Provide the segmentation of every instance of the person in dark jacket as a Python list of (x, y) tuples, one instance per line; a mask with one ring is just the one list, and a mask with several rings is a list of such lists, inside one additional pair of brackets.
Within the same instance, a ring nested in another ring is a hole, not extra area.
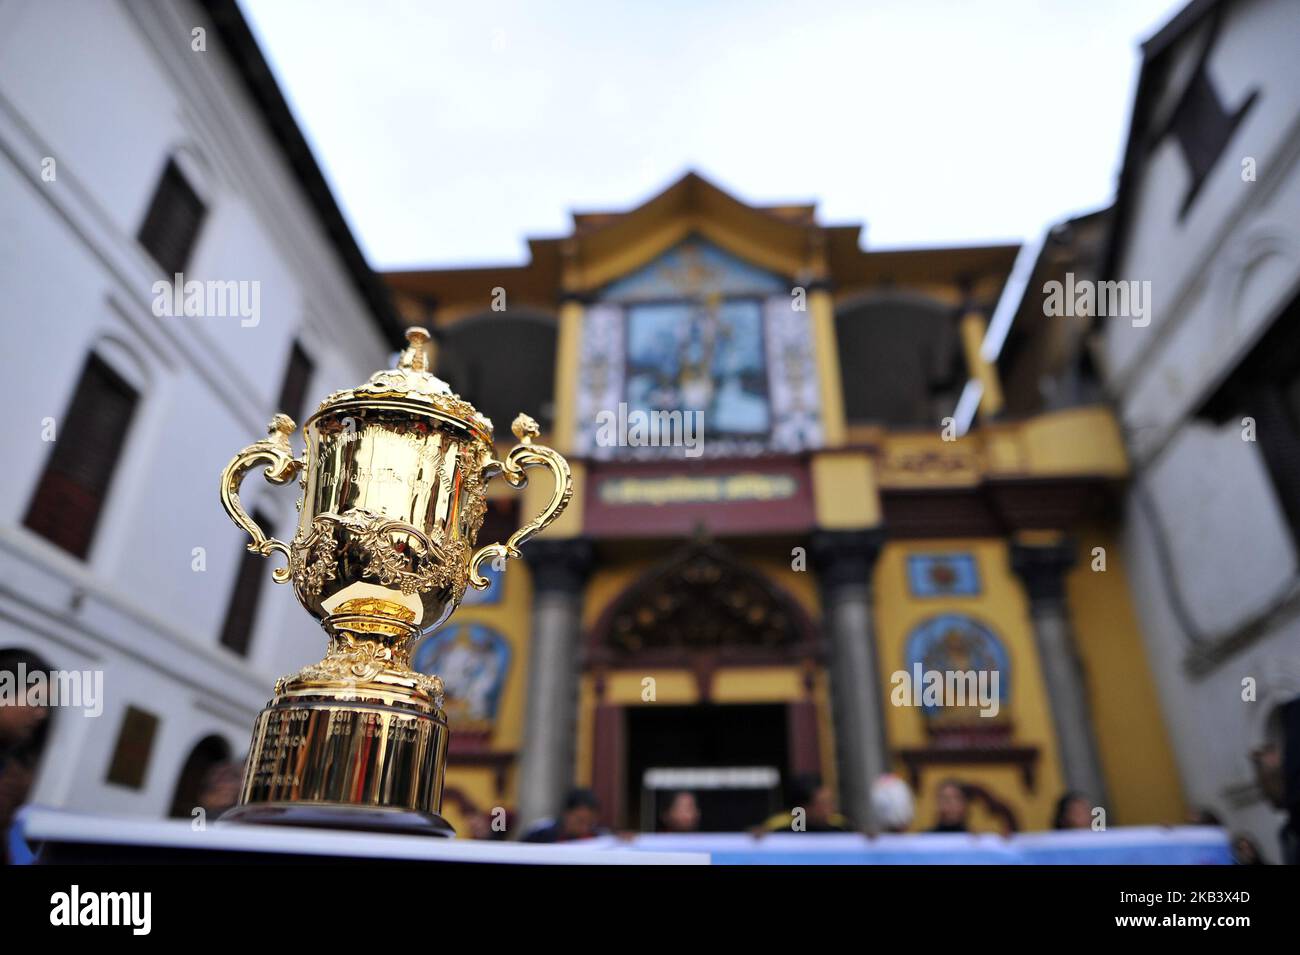
[(531, 829), (522, 837), (521, 841), (536, 843), (556, 843), (588, 839), (608, 832), (599, 826), (599, 804), (594, 793), (590, 789), (577, 788), (570, 791), (564, 802), (563, 809), (558, 819), (545, 822)]
[(1267, 800), (1287, 816), (1279, 832), (1279, 842), (1283, 864), (1300, 865), (1300, 697), (1296, 697), (1277, 707), (1269, 719), (1268, 738), (1264, 744), (1251, 753), (1257, 784)]
[(9, 831), (18, 808), (25, 802), (32, 783), (48, 717), (48, 707), (31, 699), (28, 686), (19, 678), (22, 673), (42, 672), (48, 669), (37, 657), (21, 651), (0, 651), (0, 680), (5, 684), (6, 696), (0, 702), (0, 862), (9, 863)]
[(770, 817), (758, 827), (758, 833), (786, 831), (819, 833), (852, 831), (849, 822), (839, 811), (835, 792), (815, 774), (806, 774), (795, 778), (791, 784), (791, 804), (789, 808)]

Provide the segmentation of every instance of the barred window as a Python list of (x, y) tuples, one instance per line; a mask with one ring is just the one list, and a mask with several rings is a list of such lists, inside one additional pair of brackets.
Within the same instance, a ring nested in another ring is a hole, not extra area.
[(158, 185), (143, 223), (138, 234), (138, 240), (169, 276), (183, 271), (193, 250), (206, 210), (204, 203), (174, 161), (169, 160)]
[(314, 368), (314, 363), (299, 341), (294, 341), (287, 366), (283, 379), (279, 402), (276, 410), (288, 415), (301, 425), (306, 394)]
[[(261, 595), (264, 578), (268, 571), (266, 558), (245, 549), (242, 555), (235, 583), (228, 606), (220, 639), (221, 645), (242, 656), (248, 653)], [(252, 517), (257, 525), (268, 531), (272, 525), (269, 516), (260, 510), (253, 510)]]
[(24, 525), (80, 559), (87, 556), (139, 397), (137, 391), (99, 356), (92, 353), (84, 367), (71, 402), (62, 419), (55, 421), (55, 443), (24, 520)]

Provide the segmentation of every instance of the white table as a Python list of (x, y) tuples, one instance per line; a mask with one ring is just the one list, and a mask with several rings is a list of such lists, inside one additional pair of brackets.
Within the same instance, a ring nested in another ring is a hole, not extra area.
[(110, 861), (117, 855), (124, 861), (173, 861), (193, 855), (191, 862), (211, 852), (256, 861), (257, 857), (383, 859), (414, 862), (546, 865), (707, 865), (711, 859), (706, 851), (648, 851), (602, 841), (592, 844), (542, 845), (289, 827), (210, 823), (200, 831), (187, 821), (93, 815), (31, 805), (24, 810), (23, 831), (28, 844), (45, 846), (42, 852), (58, 861)]

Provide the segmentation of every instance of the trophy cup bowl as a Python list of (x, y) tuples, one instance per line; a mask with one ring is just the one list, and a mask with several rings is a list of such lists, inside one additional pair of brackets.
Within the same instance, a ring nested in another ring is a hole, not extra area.
[[(241, 451), (224, 470), (221, 501), (234, 522), (250, 534), (249, 550), (262, 555), (283, 554), (287, 563), (272, 572), (275, 582), (291, 583), (299, 603), (320, 622), (329, 639), (325, 658), (277, 681), (274, 697), (255, 724), (240, 800), (221, 820), (451, 835), (453, 831), (440, 814), (448, 738), (442, 679), (412, 671), (409, 658), (415, 641), (445, 623), (470, 587), (488, 587), (482, 564), (520, 557), (519, 545), (555, 520), (572, 495), (571, 473), (562, 455), (532, 441), (540, 433), (536, 422), (522, 413), (512, 424), (518, 445), (499, 461), (495, 456), (491, 423), (427, 370), (427, 330), (412, 327), (396, 369), (377, 372), (363, 386), (330, 394), (304, 425), (305, 451), (296, 457), (289, 442), (295, 424), (282, 413), (272, 418), (266, 438)], [(547, 467), (556, 487), (545, 509), (504, 541), (474, 549), (486, 510), (486, 483), (499, 473), (515, 489), (526, 485), (530, 467)], [(245, 474), (260, 464), (268, 481), (279, 486), (297, 479), (302, 490), (297, 531), (289, 544), (266, 536), (244, 509), (238, 495)]]

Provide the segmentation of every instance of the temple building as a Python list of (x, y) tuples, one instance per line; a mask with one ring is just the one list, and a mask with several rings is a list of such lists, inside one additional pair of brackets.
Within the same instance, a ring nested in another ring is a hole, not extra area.
[[(823, 225), (813, 205), (752, 206), (693, 173), (631, 210), (575, 213), (569, 235), (530, 240), (526, 265), (387, 273), (401, 317), (434, 330), (438, 373), (494, 420), (502, 451), (515, 413), (530, 412), (572, 464), (577, 491), (567, 512), (494, 581), (417, 649), (416, 664), (447, 679), (453, 730), (446, 812), (455, 824), (502, 807), (523, 825), (554, 814), (571, 785), (593, 788), (608, 826), (652, 831), (669, 789), (696, 791), (708, 829), (743, 829), (790, 805), (794, 783), (813, 774), (832, 787), (853, 826), (870, 826), (869, 786), (880, 773), (898, 773), (917, 791), (916, 829), (933, 825), (937, 785), (952, 777), (972, 794), (974, 829), (1004, 831), (1049, 828), (1054, 803), (1067, 790), (1083, 792), (1111, 826), (1181, 821), (1187, 809), (1126, 578), (1120, 507), (1130, 469), (1122, 435), (1089, 367), (1075, 362), (1046, 396), (1036, 377), (1065, 346), (1025, 324), (990, 361), (987, 331), (1021, 252), (1016, 245), (863, 251), (859, 225)], [(497, 481), (480, 543), (500, 538), (541, 508), (552, 488), (541, 476), (522, 494)], [(1066, 241), (1029, 258), (1036, 278), (1076, 254), (1092, 260), (1098, 220), (1083, 216)], [(971, 674), (970, 699), (925, 695), (929, 675)]]

